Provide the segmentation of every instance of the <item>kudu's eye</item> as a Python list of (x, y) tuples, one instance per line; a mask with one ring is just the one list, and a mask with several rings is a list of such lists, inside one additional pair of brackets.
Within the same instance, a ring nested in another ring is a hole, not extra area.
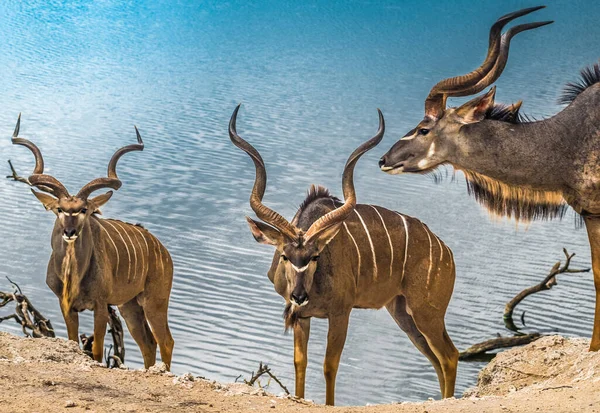
[(286, 256), (282, 254), (281, 253), (281, 257), (283, 261), (288, 261), (288, 260), (287, 256)]
[(59, 213), (63, 213), (63, 210), (61, 208), (57, 208), (57, 212)]
[(87, 213), (87, 209), (85, 208), (83, 208), (80, 212), (80, 213), (85, 215)]
[(424, 128), (420, 128), (422, 129), (418, 129), (420, 130), (418, 131), (420, 135), (427, 135), (430, 131), (431, 130)]

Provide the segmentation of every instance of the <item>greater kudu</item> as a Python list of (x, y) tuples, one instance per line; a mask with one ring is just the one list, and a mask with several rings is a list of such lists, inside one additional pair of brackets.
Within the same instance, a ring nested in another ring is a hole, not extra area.
[(346, 337), (350, 313), (353, 308), (379, 309), (385, 306), (401, 329), (405, 331), (416, 347), (429, 359), (436, 371), (443, 397), (452, 397), (454, 393), (458, 353), (446, 331), (444, 317), (454, 287), (455, 269), (452, 252), (428, 227), (416, 219), (381, 207), (356, 203), (353, 175), (355, 164), (362, 155), (380, 142), (384, 134), (384, 117), (379, 111), (379, 129), (376, 135), (356, 149), (349, 158), (344, 169), (342, 185), (345, 203), (330, 195), (326, 188), (312, 186), (291, 223), (262, 203), (267, 177), (264, 163), (258, 151), (236, 133), (236, 121), (239, 105), (233, 113), (229, 127), (229, 134), (233, 143), (248, 154), (255, 164), (256, 176), (249, 205), (263, 222), (247, 219), (252, 233), (257, 242), (275, 246), (276, 250), (268, 276), (286, 303), (284, 314), (286, 328), (294, 327), (294, 359), (296, 378), (296, 396), (304, 398), (308, 343), (311, 317), (327, 318), (329, 322), (324, 369), (326, 384), (326, 404), (333, 405), (336, 376)]
[(443, 80), (433, 87), (425, 102), (425, 117), (418, 125), (395, 144), (380, 160), (380, 166), (383, 171), (394, 174), (405, 172), (422, 173), (431, 171), (443, 164), (451, 165), (465, 174), (469, 192), (492, 213), (525, 221), (562, 217), (568, 205), (583, 216), (591, 245), (596, 295), (595, 318), (590, 350), (600, 350), (600, 93), (600, 64), (582, 70), (582, 79), (577, 83), (567, 85), (561, 101), (569, 105), (553, 117), (539, 121), (529, 121), (518, 115), (521, 102), (509, 106), (494, 104), (495, 87), (488, 92), (465, 103), (457, 108), (445, 108), (446, 97), (471, 95), (479, 92), (496, 80), (504, 69), (508, 56), (510, 41), (515, 34), (551, 23), (547, 22), (524, 24), (511, 28), (501, 36), (501, 30), (510, 20), (542, 8), (534, 7), (503, 16), (491, 27), (488, 54), (482, 66), (469, 74)]
[(62, 183), (52, 176), (44, 174), (44, 163), (41, 152), (37, 146), (28, 140), (19, 137), (20, 115), (12, 139), (12, 143), (25, 146), (34, 154), (36, 163), (33, 173), (28, 179), (30, 185), (44, 192), (32, 191), (46, 209), (55, 213), (56, 219), (51, 239), (52, 253), (48, 264), (46, 283), (58, 297), (70, 340), (78, 341), (78, 312), (89, 310), (94, 311), (94, 338), (92, 351), (95, 361), (102, 361), (104, 337), (109, 314), (107, 305), (117, 305), (133, 337), (141, 350), (146, 368), (155, 364), (157, 341), (163, 362), (170, 367), (174, 343), (168, 326), (167, 313), (173, 275), (173, 264), (169, 253), (159, 240), (142, 227), (116, 220), (99, 218), (100, 208), (112, 197), (112, 191), (89, 199), (91, 193), (104, 188), (119, 189), (122, 184), (116, 173), (117, 162), (123, 154), (136, 150), (143, 150), (143, 142), (136, 127), (137, 143), (116, 150), (109, 163), (107, 177), (97, 178), (85, 185), (75, 196), (71, 196)]

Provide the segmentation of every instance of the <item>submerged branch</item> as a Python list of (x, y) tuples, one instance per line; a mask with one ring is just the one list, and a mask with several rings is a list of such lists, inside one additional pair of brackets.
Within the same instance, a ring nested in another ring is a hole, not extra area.
[[(569, 254), (566, 248), (562, 248), (566, 259), (562, 267), (560, 261), (554, 265), (547, 276), (539, 283), (531, 287), (526, 288), (518, 294), (506, 304), (503, 316), (504, 323), (506, 328), (516, 333), (513, 337), (499, 337), (475, 344), (459, 354), (459, 360), (472, 360), (485, 358), (490, 359), (496, 354), (490, 354), (489, 351), (504, 348), (528, 344), (543, 336), (538, 332), (527, 334), (519, 333), (519, 329), (515, 324), (513, 318), (515, 307), (524, 299), (530, 295), (538, 292), (548, 290), (557, 284), (556, 275), (566, 273), (574, 273), (589, 272), (590, 268), (580, 269), (569, 269), (571, 261), (575, 254)], [(521, 317), (521, 321), (524, 325), (524, 312)]]
[(506, 304), (503, 317), (506, 328), (512, 331), (518, 332), (519, 328), (514, 324), (513, 317), (515, 307), (525, 298), (530, 295), (541, 291), (550, 290), (557, 282), (556, 275), (564, 273), (574, 273), (589, 272), (590, 268), (574, 270), (569, 268), (571, 260), (575, 255), (575, 253), (569, 254), (566, 248), (562, 248), (566, 258), (564, 264), (561, 268), (561, 262), (559, 261), (554, 265), (548, 275), (539, 283), (522, 291)]

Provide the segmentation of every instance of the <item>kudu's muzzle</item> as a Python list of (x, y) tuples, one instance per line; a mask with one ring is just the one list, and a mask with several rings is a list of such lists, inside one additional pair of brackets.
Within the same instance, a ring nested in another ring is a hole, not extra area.
[(296, 280), (296, 284), (290, 296), (290, 300), (293, 305), (300, 307), (308, 304), (308, 298), (309, 300), (308, 294), (306, 290), (305, 283), (305, 271), (298, 273)]
[(64, 241), (67, 242), (72, 242), (76, 240), (78, 236), (77, 237), (77, 232), (76, 228), (66, 228), (63, 230), (63, 234), (62, 236)]
[(308, 295), (304, 289), (305, 288), (295, 288), (293, 292), (291, 294), (290, 300), (294, 305), (301, 306), (308, 304)]

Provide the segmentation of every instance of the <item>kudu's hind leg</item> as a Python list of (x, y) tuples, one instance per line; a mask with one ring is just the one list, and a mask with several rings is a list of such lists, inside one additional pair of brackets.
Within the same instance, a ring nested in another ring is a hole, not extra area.
[(167, 313), (168, 307), (168, 299), (166, 300), (149, 300), (144, 306), (144, 311), (148, 322), (152, 330), (155, 340), (157, 341), (160, 348), (160, 353), (162, 361), (170, 371), (174, 342), (168, 324), (168, 317)]
[(118, 307), (121, 314), (125, 320), (129, 331), (140, 349), (144, 360), (144, 365), (146, 369), (154, 365), (156, 361), (156, 354), (157, 344), (146, 320), (143, 308), (138, 304), (136, 299), (134, 299)]
[(459, 353), (446, 331), (444, 319), (444, 312), (430, 306), (423, 302), (411, 306), (411, 302), (407, 302), (407, 309), (410, 309), (414, 321), (417, 328), (427, 341), (431, 349), (439, 361), (444, 377), (444, 389), (442, 393), (443, 398), (453, 397), (454, 393)]
[(592, 337), (589, 350), (592, 351), (596, 351), (600, 350), (600, 218), (594, 217), (585, 217), (584, 221), (587, 229), (590, 246), (591, 247), (592, 263), (594, 278), (594, 282), (596, 294), (595, 301), (595, 313)]
[(434, 353), (431, 349), (425, 337), (419, 331), (413, 319), (406, 310), (406, 300), (403, 296), (399, 296), (386, 305), (388, 311), (396, 322), (399, 327), (404, 331), (415, 346), (430, 362), (433, 366), (437, 375), (442, 396), (445, 394), (445, 381), (443, 371), (439, 361)]

